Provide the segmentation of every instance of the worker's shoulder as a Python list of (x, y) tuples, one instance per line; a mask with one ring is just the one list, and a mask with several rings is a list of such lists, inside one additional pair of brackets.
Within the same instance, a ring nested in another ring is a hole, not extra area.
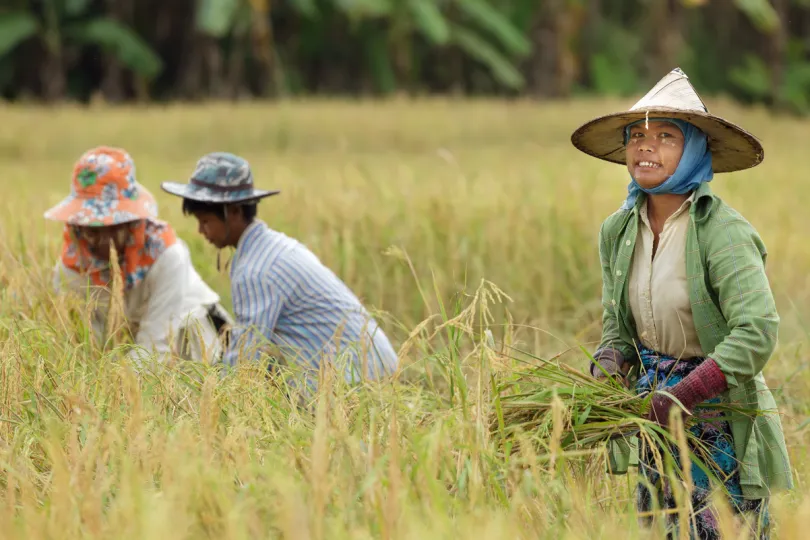
[(182, 279), (187, 273), (192, 264), (190, 253), (188, 247), (179, 237), (174, 243), (168, 246), (159, 253), (146, 274), (146, 279), (150, 281), (157, 279)]

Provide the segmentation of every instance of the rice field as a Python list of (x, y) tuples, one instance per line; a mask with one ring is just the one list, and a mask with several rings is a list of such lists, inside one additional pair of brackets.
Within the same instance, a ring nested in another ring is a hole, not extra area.
[[(628, 180), (626, 169), (584, 156), (569, 144), (570, 132), (587, 119), (632, 105), (622, 102), (393, 101), (383, 102), (314, 101), (279, 104), (223, 104), (105, 108), (0, 106), (0, 521), (3, 538), (294, 538), (298, 539), (383, 538), (657, 538), (661, 531), (637, 526), (633, 503), (634, 476), (608, 476), (602, 453), (564, 453), (552, 440), (547, 452), (525, 445), (511, 455), (487, 426), (497, 404), (492, 386), (519, 364), (504, 353), (513, 347), (582, 369), (600, 334), (600, 271), (596, 240), (601, 221), (621, 205)], [(231, 307), (227, 272), (217, 272), (215, 250), (196, 233), (196, 221), (182, 215), (179, 201), (159, 190), (161, 180), (186, 180), (200, 154), (221, 149), (249, 159), (258, 186), (283, 191), (259, 205), (259, 218), (305, 243), (347, 282), (379, 318), (401, 352), (402, 370), (395, 382), (351, 389), (330, 378), (309, 410), (290, 408), (279, 389), (254, 365), (224, 379), (202, 366), (174, 365), (137, 377), (121, 358), (119, 337), (105, 345), (90, 341), (82, 308), (49, 292), (50, 269), (59, 252), (60, 226), (43, 220), (42, 213), (68, 193), (73, 163), (85, 149), (102, 144), (125, 147), (135, 159), (139, 181), (157, 197), (161, 214), (190, 246), (197, 269)], [(764, 141), (765, 163), (752, 170), (715, 177), (711, 187), (753, 222), (769, 248), (768, 270), (782, 319), (779, 348), (764, 372), (780, 406), (794, 468), (796, 489), (773, 500), (776, 538), (799, 538), (810, 515), (808, 432), (810, 413), (810, 251), (806, 147), (810, 123), (709, 100), (710, 108), (743, 125)], [(726, 537), (738, 537), (730, 524)]]

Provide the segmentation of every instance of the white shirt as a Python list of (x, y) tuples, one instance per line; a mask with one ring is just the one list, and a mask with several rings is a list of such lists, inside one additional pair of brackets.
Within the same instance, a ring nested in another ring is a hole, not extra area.
[(659, 353), (683, 359), (704, 356), (693, 320), (686, 273), (686, 237), (690, 222), (689, 208), (694, 200), (694, 193), (675, 213), (666, 220), (659, 238), (659, 245), (653, 258), (654, 235), (649, 222), (646, 203), (641, 206), (638, 233), (629, 279), (629, 297), (630, 307), (642, 345)]
[[(203, 281), (192, 264), (188, 248), (179, 238), (176, 243), (169, 247), (161, 254), (147, 273), (143, 281), (124, 293), (124, 314), (134, 337), (135, 344), (142, 350), (135, 349), (129, 354), (136, 362), (151, 354), (156, 354), (160, 360), (167, 354), (173, 352), (177, 355), (181, 328), (192, 332), (190, 358), (210, 363), (219, 357), (222, 347), (215, 329), (207, 315), (208, 307), (219, 302), (219, 296)], [(60, 291), (63, 275), (66, 288), (81, 295), (87, 293), (88, 280), (76, 272), (64, 266), (60, 259), (54, 270), (54, 287)], [(96, 299), (93, 326), (96, 335), (101, 338), (106, 321), (109, 302), (109, 292), (106, 288), (91, 286), (92, 296)]]

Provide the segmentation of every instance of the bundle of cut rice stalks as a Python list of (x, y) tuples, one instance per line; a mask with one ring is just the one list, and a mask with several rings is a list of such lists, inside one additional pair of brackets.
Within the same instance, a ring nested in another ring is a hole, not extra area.
[[(531, 441), (541, 452), (567, 452), (596, 451), (611, 441), (629, 441), (634, 437), (657, 448), (664, 453), (663, 458), (676, 458), (675, 452), (686, 453), (704, 472), (713, 477), (698, 454), (705, 456), (701, 442), (687, 429), (701, 419), (698, 412), (693, 415), (684, 414), (682, 423), (675, 418), (675, 429), (669, 430), (646, 418), (653, 394), (638, 395), (613, 378), (596, 380), (589, 374), (557, 361), (548, 361), (529, 355), (536, 362), (514, 372), (498, 386), (490, 426), (492, 433), (503, 441), (503, 447), (510, 453), (514, 453), (521, 442)], [(723, 409), (733, 414), (743, 412), (724, 405), (707, 405), (707, 408)], [(685, 465), (682, 459), (675, 459)]]
[(638, 431), (649, 408), (649, 400), (630, 391), (617, 380), (609, 379), (596, 380), (588, 374), (562, 363), (543, 361), (540, 365), (527, 367), (513, 373), (511, 377), (499, 385), (493, 428), (510, 433), (521, 431), (532, 436), (542, 443), (550, 438), (555, 427), (554, 413), (556, 409), (558, 432), (562, 421), (560, 444), (565, 448), (585, 448), (595, 446), (613, 438), (633, 435)]

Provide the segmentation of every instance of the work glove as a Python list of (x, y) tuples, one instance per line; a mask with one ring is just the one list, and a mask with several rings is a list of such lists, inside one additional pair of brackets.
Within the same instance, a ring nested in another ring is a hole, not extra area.
[[(690, 415), (697, 405), (719, 395), (727, 389), (727, 383), (724, 375), (717, 364), (713, 359), (708, 358), (686, 377), (668, 390), (687, 410)], [(670, 409), (677, 404), (668, 396), (654, 393), (651, 403), (651, 407), (646, 419), (656, 422), (663, 427), (668, 427), (669, 421)]]

